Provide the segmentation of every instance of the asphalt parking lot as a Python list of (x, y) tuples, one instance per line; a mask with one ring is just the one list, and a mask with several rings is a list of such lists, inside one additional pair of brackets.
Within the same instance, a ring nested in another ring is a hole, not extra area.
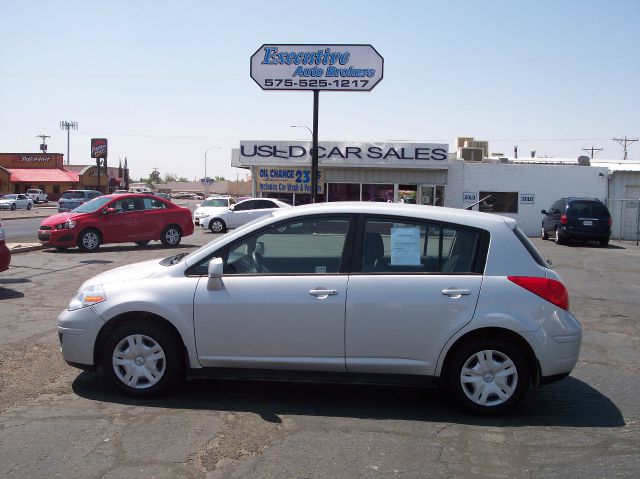
[[(606, 249), (586, 245), (560, 246), (537, 239), (533, 241), (564, 279), (570, 292), (571, 309), (585, 329), (581, 358), (570, 378), (531, 392), (522, 405), (510, 416), (488, 419), (461, 414), (441, 390), (392, 387), (197, 380), (188, 382), (179, 392), (158, 401), (128, 400), (109, 391), (102, 377), (71, 368), (61, 360), (54, 321), (82, 281), (102, 271), (136, 261), (168, 256), (177, 252), (154, 245), (141, 248), (129, 244), (104, 246), (95, 254), (41, 250), (14, 255), (11, 268), (0, 277), (0, 478), (72, 477), (113, 478), (129, 476), (169, 478), (334, 477), (502, 477), (565, 478), (636, 477), (640, 466), (640, 249), (633, 243), (614, 242)], [(215, 237), (197, 227), (195, 235), (184, 238), (179, 250), (190, 251)]]

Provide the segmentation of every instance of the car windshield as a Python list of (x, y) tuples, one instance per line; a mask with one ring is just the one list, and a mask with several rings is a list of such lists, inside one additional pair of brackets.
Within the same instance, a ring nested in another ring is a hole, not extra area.
[(206, 207), (227, 207), (228, 205), (228, 199), (224, 198), (212, 198), (204, 201), (201, 206)]
[(68, 192), (64, 192), (61, 198), (68, 199), (83, 199), (84, 197), (84, 193), (79, 191), (66, 191)]
[(13, 199), (17, 199), (17, 195), (13, 194), (9, 194), (2, 197), (2, 199), (6, 199), (8, 200)]
[(101, 196), (87, 202), (77, 207), (73, 211), (77, 213), (91, 213), (97, 211), (110, 201), (113, 199), (107, 196)]

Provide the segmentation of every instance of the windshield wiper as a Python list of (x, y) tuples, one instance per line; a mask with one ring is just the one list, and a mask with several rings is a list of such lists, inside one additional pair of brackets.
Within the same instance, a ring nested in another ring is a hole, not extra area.
[(185, 253), (180, 253), (166, 258), (161, 261), (160, 264), (164, 266), (169, 266), (173, 265), (177, 263), (184, 257), (190, 253), (183, 252)]

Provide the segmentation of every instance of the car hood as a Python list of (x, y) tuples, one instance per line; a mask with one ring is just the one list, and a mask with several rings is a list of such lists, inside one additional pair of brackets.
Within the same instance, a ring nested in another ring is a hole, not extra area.
[(218, 214), (225, 211), (229, 211), (229, 207), (200, 207), (200, 208), (195, 209), (194, 214), (205, 214), (209, 215)]
[(91, 285), (111, 283), (143, 279), (147, 278), (154, 274), (158, 269), (163, 267), (159, 264), (163, 259), (155, 259), (142, 262), (130, 264), (116, 268), (110, 270), (99, 274), (89, 279), (82, 285), (81, 289)]
[(81, 217), (86, 215), (86, 213), (62, 212), (64, 213), (59, 213), (48, 217), (42, 221), (41, 226), (54, 226), (57, 224), (63, 223), (70, 218), (74, 218)]

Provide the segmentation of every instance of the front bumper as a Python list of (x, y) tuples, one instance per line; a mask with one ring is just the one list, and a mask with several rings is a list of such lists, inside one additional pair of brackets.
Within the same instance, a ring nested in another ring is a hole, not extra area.
[(81, 369), (95, 366), (94, 355), (94, 351), (96, 339), (100, 330), (105, 323), (92, 306), (72, 311), (65, 310), (60, 313), (57, 322), (57, 328), (62, 350), (63, 357), (66, 362), (76, 367), (82, 365)]
[(70, 247), (76, 245), (76, 235), (74, 230), (66, 229), (57, 230), (54, 229), (50, 230), (39, 230), (37, 235), (40, 243), (44, 245), (58, 247)]

